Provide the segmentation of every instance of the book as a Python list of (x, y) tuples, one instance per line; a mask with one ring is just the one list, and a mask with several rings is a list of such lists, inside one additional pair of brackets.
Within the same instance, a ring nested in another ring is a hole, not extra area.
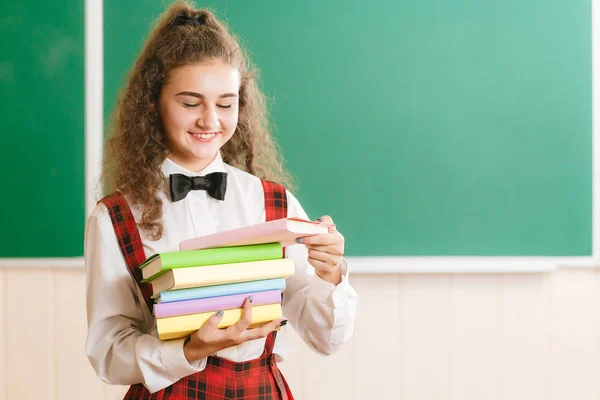
[(274, 290), (284, 291), (286, 287), (286, 280), (282, 278), (269, 279), (254, 281), (215, 285), (210, 286), (176, 290), (171, 290), (159, 293), (156, 303), (159, 304), (206, 298), (244, 293), (251, 293), (263, 291)]
[(157, 296), (164, 291), (231, 283), (260, 280), (275, 278), (285, 278), (295, 273), (295, 265), (293, 259), (283, 258), (275, 260), (267, 260), (205, 266), (172, 269), (152, 281), (153, 298)]
[(243, 307), (244, 301), (252, 294), (252, 306), (266, 305), (281, 302), (281, 290), (271, 290), (253, 293), (242, 293), (240, 294), (192, 300), (154, 305), (154, 312), (155, 318), (162, 318), (182, 315), (186, 315), (206, 312), (239, 308)]
[(298, 218), (283, 218), (267, 222), (256, 224), (235, 229), (189, 239), (185, 240), (180, 243), (180, 251), (186, 251), (200, 249), (215, 248), (229, 246), (237, 246), (250, 245), (264, 243), (279, 243), (284, 247), (294, 244), (297, 238), (327, 233), (329, 228), (334, 224), (315, 222)]
[[(184, 338), (202, 327), (203, 325), (215, 312), (208, 312), (204, 313), (194, 314), (189, 315), (161, 318), (156, 319), (158, 336), (160, 340), (168, 340)], [(271, 321), (282, 317), (282, 309), (280, 303), (257, 306), (252, 306), (252, 322), (249, 328), (253, 328), (261, 326)], [(216, 328), (226, 328), (238, 322), (241, 318), (242, 312), (242, 308), (235, 308), (237, 309), (223, 310), (224, 314), (221, 320)]]
[(223, 264), (251, 261), (278, 259), (283, 258), (283, 251), (281, 245), (277, 243), (268, 243), (245, 246), (226, 247), (215, 249), (207, 249), (191, 251), (180, 251), (159, 253), (152, 256), (145, 260), (140, 266), (143, 278), (143, 282), (150, 282), (168, 271), (173, 269), (193, 267), (208, 265)]

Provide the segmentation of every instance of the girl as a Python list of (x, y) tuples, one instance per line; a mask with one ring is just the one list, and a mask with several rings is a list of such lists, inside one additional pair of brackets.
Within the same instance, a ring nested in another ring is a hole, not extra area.
[[(181, 240), (283, 217), (308, 218), (295, 197), (276, 181), (289, 185), (290, 181), (269, 131), (264, 97), (259, 91), (254, 70), (236, 40), (210, 12), (179, 2), (168, 8), (151, 34), (130, 75), (128, 84), (117, 106), (112, 135), (107, 144), (103, 176), (117, 191), (100, 201), (88, 220), (85, 239), (88, 329), (86, 352), (99, 377), (108, 383), (132, 385), (124, 399), (292, 399), (292, 395), (276, 364), (286, 357), (285, 321), (277, 320), (257, 329), (248, 329), (251, 319), (251, 295), (245, 302), (241, 320), (229, 329), (215, 329), (223, 313), (216, 312), (201, 329), (185, 339), (161, 342), (157, 337), (148, 289), (139, 279), (139, 263), (152, 254), (177, 250)], [(286, 256), (295, 260), (296, 274), (288, 279), (282, 302), (284, 314), (310, 348), (321, 354), (332, 354), (352, 335), (357, 296), (348, 282), (348, 266), (343, 258), (344, 240), (334, 227), (328, 233), (308, 238), (287, 248)], [(320, 222), (332, 222), (331, 218), (323, 216)]]

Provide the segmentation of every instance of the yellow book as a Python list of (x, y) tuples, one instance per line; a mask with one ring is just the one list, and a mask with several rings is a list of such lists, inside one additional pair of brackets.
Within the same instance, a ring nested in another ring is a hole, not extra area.
[(217, 285), (277, 278), (285, 278), (295, 274), (295, 267), (293, 259), (282, 258), (282, 259), (257, 261), (194, 267), (172, 269), (155, 279), (151, 283), (154, 297), (158, 296), (159, 293), (164, 291)]
[[(159, 318), (156, 320), (159, 340), (169, 340), (183, 338), (200, 329), (203, 325), (216, 312), (203, 313), (163, 318)], [(276, 319), (282, 318), (282, 309), (280, 303), (257, 306), (252, 306), (252, 319), (251, 328), (258, 327)], [(225, 328), (235, 324), (241, 319), (242, 312), (242, 308), (224, 310), (224, 314), (217, 328)]]

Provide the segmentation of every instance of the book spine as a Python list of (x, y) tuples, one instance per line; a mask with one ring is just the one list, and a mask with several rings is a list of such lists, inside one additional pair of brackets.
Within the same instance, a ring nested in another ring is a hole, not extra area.
[(180, 251), (186, 251), (198, 249), (204, 249), (222, 246), (236, 246), (236, 243), (260, 243), (261, 238), (267, 236), (271, 236), (285, 228), (286, 221), (277, 220), (270, 221), (260, 224), (260, 229), (256, 226), (248, 226), (240, 228), (227, 232), (220, 232), (200, 237), (185, 240), (180, 243)]
[(269, 279), (256, 281), (217, 285), (203, 287), (166, 291), (161, 293), (159, 297), (161, 303), (168, 303), (173, 302), (207, 298), (245, 293), (249, 293), (272, 290), (276, 290), (284, 291), (286, 287), (286, 282), (284, 278), (277, 278), (273, 279)]
[(237, 308), (241, 308), (247, 297), (252, 296), (252, 305), (255, 306), (270, 304), (281, 302), (281, 290), (266, 291), (253, 293), (245, 293), (227, 296), (222, 296), (209, 298), (162, 304), (158, 304), (154, 305), (154, 313), (156, 318), (161, 318), (222, 310)]
[[(153, 275), (144, 278), (142, 282), (150, 282), (154, 279), (173, 269), (183, 269), (191, 267), (195, 267), (215, 265), (278, 259), (283, 258), (283, 251), (280, 243), (268, 243), (246, 246), (228, 247), (180, 252), (161, 253), (161, 270)], [(141, 268), (144, 275), (144, 263)]]
[[(156, 319), (159, 340), (170, 340), (184, 338), (201, 328), (206, 321), (215, 313), (212, 312)], [(252, 307), (252, 318), (251, 327), (256, 327), (282, 317), (281, 303), (276, 304), (272, 304)], [(241, 319), (242, 309), (237, 309), (225, 310), (222, 318), (216, 328), (225, 328), (235, 324)]]
[(295, 272), (294, 259), (280, 259), (278, 260), (256, 261), (253, 262), (208, 266), (173, 271), (175, 284), (171, 289), (179, 289), (217, 285), (222, 284), (278, 278), (284, 278), (290, 276)]

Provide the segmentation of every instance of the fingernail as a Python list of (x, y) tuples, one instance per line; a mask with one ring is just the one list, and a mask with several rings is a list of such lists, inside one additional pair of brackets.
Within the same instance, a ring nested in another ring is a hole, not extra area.
[(304, 241), (304, 239), (302, 238), (297, 238), (296, 241), (298, 243), (303, 243)]
[(249, 296), (248, 299), (248, 300), (251, 304), (253, 300), (253, 296)]
[(318, 218), (317, 221), (322, 222), (324, 222), (324, 219), (320, 218)]
[(288, 320), (283, 320), (280, 324), (280, 326), (285, 326), (288, 322)]
[(222, 317), (223, 315), (224, 314), (222, 310), (221, 310), (216, 313), (217, 317)]

